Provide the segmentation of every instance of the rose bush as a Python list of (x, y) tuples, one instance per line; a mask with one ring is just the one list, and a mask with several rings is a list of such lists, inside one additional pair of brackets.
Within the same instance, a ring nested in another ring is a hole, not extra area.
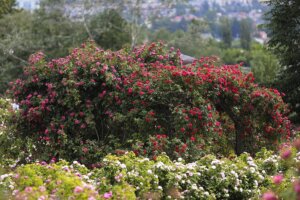
[(215, 58), (202, 58), (189, 65), (182, 65), (179, 51), (167, 48), (163, 43), (155, 43), (138, 47), (133, 50), (124, 49), (117, 52), (105, 51), (98, 48), (91, 42), (73, 50), (69, 56), (46, 62), (45, 55), (38, 53), (29, 58), (30, 65), (25, 68), (24, 79), (20, 79), (11, 84), (11, 88), (9, 92), (14, 100), (20, 105), (20, 116), (17, 122), (17, 129), (18, 137), (33, 139), (35, 148), (32, 157), (44, 160), (63, 158), (70, 160), (77, 159), (84, 163), (94, 164), (99, 158), (116, 149), (134, 149), (136, 154), (149, 156), (155, 159), (160, 152), (166, 152), (173, 158), (183, 157), (188, 160), (195, 160), (209, 152), (228, 154), (233, 150), (238, 154), (247, 151), (253, 153), (263, 146), (275, 147), (278, 142), (290, 137), (290, 123), (286, 116), (288, 110), (277, 90), (260, 87), (254, 83), (252, 74), (244, 74), (239, 70), (239, 65), (229, 66), (214, 66)]

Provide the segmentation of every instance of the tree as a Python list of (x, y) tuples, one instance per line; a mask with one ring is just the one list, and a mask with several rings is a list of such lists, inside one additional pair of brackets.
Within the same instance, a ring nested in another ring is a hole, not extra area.
[(30, 13), (25, 11), (21, 11), (10, 15), (5, 15), (0, 20), (0, 93), (4, 93), (7, 88), (9, 82), (15, 79), (20, 77), (22, 73), (22, 66), (26, 65), (28, 56), (33, 53), (37, 50), (32, 33), (32, 28), (33, 17)]
[(85, 30), (82, 22), (73, 21), (57, 9), (50, 9), (42, 8), (38, 10), (33, 14), (34, 21), (32, 25), (33, 27), (31, 31), (36, 45), (38, 49), (35, 51), (42, 51), (47, 54), (49, 60), (50, 59), (60, 57), (67, 55), (71, 49), (76, 47), (89, 38), (88, 34)]
[(4, 16), (3, 15), (10, 13), (11, 13), (16, 9), (14, 8), (16, 5), (16, 0), (1, 0), (0, 3), (1, 1), (0, 6), (0, 18)]
[(28, 57), (35, 52), (42, 51), (46, 53), (49, 59), (66, 56), (68, 54), (70, 49), (79, 45), (88, 38), (88, 36), (81, 22), (72, 21), (56, 10), (47, 10), (42, 8), (33, 13), (25, 11), (17, 12), (10, 15), (5, 15), (0, 20), (0, 93), (3, 93), (7, 88), (9, 82), (21, 76), (23, 68), (21, 66), (27, 65)]
[(267, 0), (266, 2), (270, 9), (265, 15), (267, 22), (265, 26), (268, 28), (270, 37), (268, 44), (270, 48), (279, 59), (281, 66), (281, 73), (278, 80), (277, 85), (280, 90), (286, 93), (286, 100), (291, 106), (296, 113), (300, 116), (300, 59), (299, 55), (300, 49), (300, 28), (300, 1), (296, 0), (292, 0), (288, 1), (284, 0)]
[(251, 41), (251, 20), (249, 19), (243, 19), (242, 21), (241, 19), (240, 26), (240, 35), (241, 47), (244, 49), (248, 50), (250, 49)]
[(270, 52), (264, 47), (262, 45), (258, 44), (253, 44), (251, 48), (251, 57), (250, 64), (251, 70), (253, 73), (256, 81), (261, 84), (268, 85), (269, 85), (275, 81), (276, 77), (278, 74), (280, 65), (278, 59)]
[(128, 24), (120, 15), (116, 10), (107, 10), (109, 11), (104, 11), (104, 12), (92, 17), (89, 24), (89, 28), (91, 32), (93, 38), (97, 43), (99, 45), (103, 48), (106, 49), (118, 50), (122, 48), (125, 44), (130, 44), (131, 42), (130, 32), (128, 28)]
[(227, 48), (231, 47), (232, 39), (231, 23), (229, 19), (226, 17), (225, 17), (221, 19), (221, 27), (220, 25), (222, 38), (224, 44)]
[(234, 38), (236, 38), (240, 36), (240, 21), (236, 18), (235, 17), (232, 21), (232, 28), (231, 26), (232, 30), (232, 34)]

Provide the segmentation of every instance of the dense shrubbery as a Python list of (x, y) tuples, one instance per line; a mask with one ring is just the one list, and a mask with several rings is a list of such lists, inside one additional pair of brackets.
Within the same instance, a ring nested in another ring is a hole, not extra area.
[(146, 45), (137, 48), (132, 51), (126, 49), (116, 52), (106, 51), (99, 49), (92, 43), (88, 43), (81, 48), (75, 49), (69, 56), (46, 62), (42, 53), (38, 53), (30, 57), (31, 65), (25, 68), (25, 79), (19, 80), (12, 84), (11, 93), (20, 106), (17, 129), (18, 137), (33, 139), (34, 148), (32, 159), (48, 160), (60, 157), (70, 160), (77, 159), (84, 163), (95, 163), (99, 158), (116, 149), (134, 149), (136, 154), (149, 156), (155, 159), (160, 152), (165, 152), (173, 158), (182, 157), (188, 160), (198, 159), (207, 152), (227, 154), (234, 149), (238, 155), (246, 150), (253, 153), (262, 146), (268, 145), (274, 147), (281, 140), (289, 137), (289, 122), (285, 115), (287, 110), (279, 92), (273, 89), (261, 88), (254, 84), (252, 74), (245, 75), (239, 70), (239, 66), (214, 66), (214, 58), (202, 58), (187, 66), (183, 66), (180, 57), (180, 52), (168, 49), (161, 43)]
[(181, 159), (172, 162), (166, 155), (158, 156), (156, 162), (147, 158), (137, 157), (133, 152), (125, 153), (125, 155), (119, 156), (109, 155), (105, 157), (101, 163), (101, 167), (90, 170), (77, 162), (70, 164), (64, 161), (48, 164), (44, 162), (24, 165), (19, 167), (12, 172), (8, 174), (1, 175), (0, 182), (0, 186), (6, 188), (15, 199), (23, 199), (28, 196), (31, 199), (57, 199), (73, 198), (78, 199), (134, 199), (138, 198), (143, 199), (178, 199), (182, 198), (189, 199), (242, 199), (259, 198), (267, 189), (273, 185), (271, 176), (277, 174), (280, 170), (283, 174), (286, 170), (284, 164), (280, 162), (279, 156), (274, 155), (270, 152), (263, 150), (258, 154), (256, 158), (252, 158), (249, 154), (242, 154), (241, 156), (229, 159), (218, 159), (212, 155), (208, 155), (193, 163), (186, 163)]

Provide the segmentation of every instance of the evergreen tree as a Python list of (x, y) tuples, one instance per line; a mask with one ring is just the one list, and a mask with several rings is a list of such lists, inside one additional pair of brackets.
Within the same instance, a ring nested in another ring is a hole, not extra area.
[(300, 51), (300, 0), (267, 0), (266, 3), (270, 6), (270, 10), (266, 14), (266, 18), (267, 22), (266, 26), (269, 30), (270, 39), (268, 43), (269, 46), (278, 57), (281, 65), (282, 65), (281, 72), (278, 82), (278, 86), (282, 91), (286, 93), (286, 99), (290, 104), (293, 110), (297, 112), (299, 117), (300, 111), (300, 59), (299, 55)]
[(221, 33), (223, 42), (227, 48), (231, 47), (232, 41), (232, 35), (231, 24), (230, 20), (226, 17), (221, 19)]
[(240, 35), (241, 47), (244, 49), (250, 50), (248, 49), (250, 49), (251, 39), (251, 20), (249, 19), (243, 19), (240, 23)]

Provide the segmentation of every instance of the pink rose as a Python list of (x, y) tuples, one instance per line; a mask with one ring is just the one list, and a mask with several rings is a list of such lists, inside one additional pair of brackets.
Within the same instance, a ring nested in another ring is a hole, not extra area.
[(108, 199), (112, 197), (112, 191), (109, 192), (104, 194), (103, 197), (106, 199)]
[(25, 190), (25, 192), (30, 193), (28, 192), (32, 192), (33, 188), (32, 190), (32, 187), (26, 187)]
[(285, 150), (281, 152), (281, 158), (286, 159), (288, 159), (291, 155), (292, 153), (290, 149), (285, 149)]
[(279, 185), (283, 180), (283, 176), (284, 175), (280, 174), (273, 177), (273, 183), (277, 185)]
[(273, 192), (266, 192), (265, 194), (264, 192), (262, 199), (265, 200), (277, 200), (277, 198)]
[(77, 194), (83, 192), (83, 188), (79, 186), (76, 186), (74, 189), (74, 193)]
[(294, 182), (294, 191), (299, 194), (300, 192), (300, 182), (299, 181), (295, 181), (297, 182)]

